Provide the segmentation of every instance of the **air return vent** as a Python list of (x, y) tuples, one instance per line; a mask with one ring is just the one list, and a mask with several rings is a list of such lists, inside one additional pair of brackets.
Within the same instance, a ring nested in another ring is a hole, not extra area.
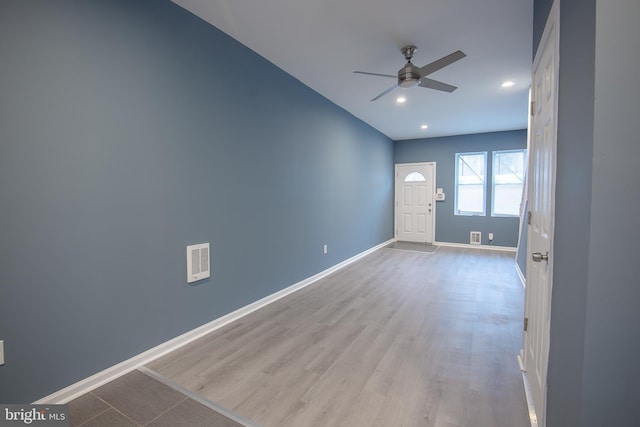
[(481, 243), (481, 232), (477, 231), (471, 231), (470, 234), (470, 244), (475, 245), (480, 245)]
[(187, 283), (190, 283), (210, 277), (210, 266), (209, 243), (187, 246), (186, 250), (187, 262)]

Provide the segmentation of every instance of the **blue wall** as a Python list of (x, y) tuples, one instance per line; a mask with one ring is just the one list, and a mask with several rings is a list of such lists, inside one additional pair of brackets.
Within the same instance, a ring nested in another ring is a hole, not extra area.
[(534, 59), (538, 47), (543, 34), (547, 18), (554, 2), (554, 0), (534, 0), (533, 11), (534, 18), (533, 27), (533, 49), (532, 47), (533, 55), (532, 60)]
[(616, 425), (632, 425), (640, 420), (640, 368), (638, 361), (640, 350), (639, 330), (640, 320), (640, 282), (637, 265), (637, 243), (640, 239), (637, 216), (640, 209), (639, 177), (637, 164), (640, 159), (640, 141), (637, 124), (640, 112), (637, 76), (640, 68), (640, 25), (640, 2), (624, 0), (596, 0), (596, 36), (595, 71), (592, 186), (588, 264), (589, 284), (586, 297), (587, 305), (585, 352), (583, 374), (583, 396), (582, 418), (585, 426)]
[[(185, 332), (301, 280), (393, 237), (393, 142), (227, 36), (169, 1), (12, 0), (0, 2), (0, 201), (0, 338), (5, 341), (6, 365), (0, 367), (0, 402), (29, 402), (42, 397)], [(186, 285), (185, 245), (211, 241), (212, 278), (192, 285)], [(322, 254), (322, 245), (328, 244), (329, 254)]]
[(468, 244), (470, 231), (482, 231), (482, 245), (488, 245), (488, 232), (494, 233), (494, 246), (516, 247), (518, 242), (519, 218), (501, 217), (491, 217), (491, 175), (487, 180), (487, 216), (462, 216), (454, 215), (455, 169), (455, 153), (487, 151), (488, 171), (491, 171), (492, 150), (526, 149), (527, 141), (527, 130), (512, 131), (411, 140), (396, 141), (394, 155), (395, 163), (436, 162), (436, 187), (443, 188), (446, 196), (445, 201), (436, 202), (436, 241), (443, 242)]

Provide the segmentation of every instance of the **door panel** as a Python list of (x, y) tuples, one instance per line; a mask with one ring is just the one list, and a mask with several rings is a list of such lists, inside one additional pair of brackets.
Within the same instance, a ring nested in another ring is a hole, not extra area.
[(413, 205), (412, 200), (412, 188), (408, 186), (404, 186), (403, 189), (403, 194), (404, 196), (402, 200), (402, 205), (405, 207), (410, 207)]
[(427, 230), (427, 215), (421, 213), (417, 215), (417, 219), (418, 233), (425, 234), (426, 234)]
[(418, 198), (418, 206), (422, 207), (426, 207), (427, 205), (427, 199), (426, 201), (427, 195), (427, 191), (428, 191), (425, 185), (419, 185), (418, 188), (418, 194), (417, 192)]
[(405, 233), (411, 233), (412, 231), (412, 218), (413, 220), (412, 214), (404, 214), (403, 217), (403, 229)]

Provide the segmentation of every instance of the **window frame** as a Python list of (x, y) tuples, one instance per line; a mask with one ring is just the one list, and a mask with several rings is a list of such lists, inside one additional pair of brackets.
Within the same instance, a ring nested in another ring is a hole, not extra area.
[[(487, 195), (487, 171), (488, 151), (478, 151), (474, 152), (455, 153), (455, 179), (454, 186), (455, 184), (454, 199), (454, 216), (487, 216), (487, 203), (486, 199)], [(460, 185), (467, 185), (459, 183), (460, 173), (460, 163), (461, 157), (469, 156), (479, 156), (483, 156), (483, 165), (484, 169), (482, 177), (482, 211), (463, 211), (458, 208), (460, 190), (459, 192)]]
[(492, 152), (491, 177), (492, 180), (491, 185), (491, 217), (506, 217), (510, 218), (519, 217), (520, 213), (519, 210), (516, 214), (500, 213), (495, 213), (496, 191), (496, 185), (501, 185), (496, 183), (496, 171), (500, 168), (496, 166), (499, 164), (496, 160), (497, 157), (502, 154), (517, 153), (522, 153), (523, 158), (522, 161), (522, 185), (520, 198), (522, 199), (522, 193), (526, 180), (527, 158), (527, 149), (508, 149), (506, 150), (497, 150)]

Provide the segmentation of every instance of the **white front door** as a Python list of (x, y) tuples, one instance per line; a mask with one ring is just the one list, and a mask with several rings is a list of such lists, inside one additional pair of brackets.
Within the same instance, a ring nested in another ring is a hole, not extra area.
[(400, 241), (427, 243), (433, 243), (435, 209), (433, 196), (434, 192), (435, 172), (435, 163), (418, 163), (414, 164), (396, 164), (396, 210), (395, 215), (396, 239)]
[(524, 336), (524, 359), (527, 381), (530, 388), (539, 426), (545, 425), (548, 362), (550, 331), (550, 314), (552, 282), (555, 185), (556, 166), (557, 124), (558, 28), (557, 1), (552, 8), (533, 66), (532, 87), (531, 147), (529, 153), (529, 220), (526, 277), (526, 293), (525, 314), (527, 326)]

